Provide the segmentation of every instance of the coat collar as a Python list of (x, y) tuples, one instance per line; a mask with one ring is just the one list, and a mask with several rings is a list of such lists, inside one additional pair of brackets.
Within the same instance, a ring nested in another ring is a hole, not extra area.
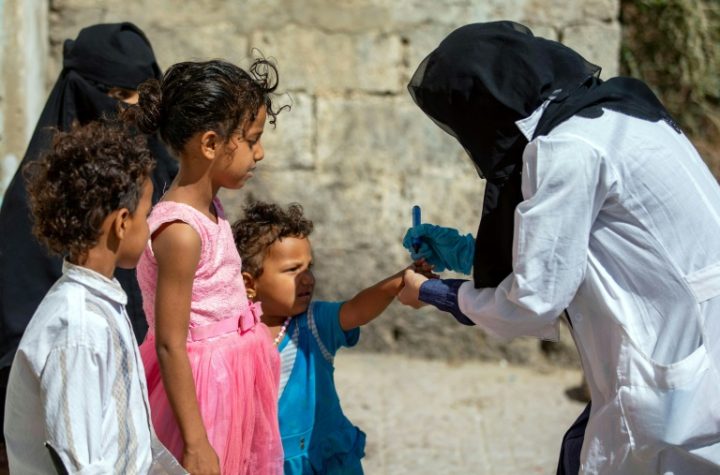
[(552, 99), (548, 99), (529, 116), (523, 119), (516, 121), (515, 124), (528, 141), (531, 141), (539, 124), (540, 120)]

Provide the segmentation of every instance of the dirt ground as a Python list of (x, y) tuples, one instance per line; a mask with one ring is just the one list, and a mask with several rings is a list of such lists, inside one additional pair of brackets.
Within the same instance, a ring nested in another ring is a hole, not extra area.
[(471, 362), (459, 364), (417, 359), (395, 355), (364, 353), (344, 350), (336, 358), (336, 382), (342, 405), (347, 416), (367, 434), (366, 456), (363, 463), (367, 475), (381, 475), (548, 474), (555, 474), (560, 441), (565, 431), (583, 409), (584, 404), (569, 399), (564, 391), (577, 386), (581, 379), (580, 370), (558, 369), (541, 370), (498, 363)]

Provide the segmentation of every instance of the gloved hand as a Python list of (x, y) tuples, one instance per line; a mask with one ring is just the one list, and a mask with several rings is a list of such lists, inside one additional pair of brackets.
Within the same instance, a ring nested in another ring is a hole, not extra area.
[[(469, 234), (462, 236), (457, 230), (426, 223), (409, 229), (403, 240), (403, 246), (409, 250), (413, 261), (422, 258), (434, 266), (434, 271), (441, 272), (447, 269), (466, 274), (470, 273), (473, 265), (475, 244), (473, 236)], [(413, 238), (419, 238), (421, 243), (417, 252), (412, 248)]]

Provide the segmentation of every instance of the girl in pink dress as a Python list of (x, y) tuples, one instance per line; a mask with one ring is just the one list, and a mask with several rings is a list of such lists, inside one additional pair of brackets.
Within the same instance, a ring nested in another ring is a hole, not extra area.
[(123, 114), (144, 133), (158, 132), (180, 159), (179, 173), (149, 217), (151, 239), (138, 264), (137, 273), (149, 326), (148, 334), (141, 348), (147, 379), (153, 423), (159, 438), (191, 474), (282, 474), (283, 453), (278, 429), (277, 400), (280, 362), (265, 325), (259, 322), (260, 308), (248, 301), (241, 273), (241, 261), (233, 241), (232, 233), (216, 194), (220, 188), (240, 189), (264, 155), (261, 137), (267, 116), (273, 124), (275, 116), (270, 97), (277, 85), (277, 69), (265, 60), (257, 60), (247, 72), (223, 61), (177, 63), (168, 70), (161, 81), (150, 80), (139, 87), (140, 101)]

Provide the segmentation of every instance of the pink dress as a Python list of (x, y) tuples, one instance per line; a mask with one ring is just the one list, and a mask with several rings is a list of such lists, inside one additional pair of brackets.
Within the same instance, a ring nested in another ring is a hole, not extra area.
[[(247, 474), (282, 474), (283, 457), (277, 414), (279, 375), (279, 356), (271, 341), (267, 327), (259, 321), (260, 307), (248, 301), (241, 273), (241, 260), (234, 244), (231, 229), (219, 202), (216, 198), (214, 202), (218, 217), (217, 223), (189, 205), (170, 201), (159, 202), (154, 208), (148, 220), (152, 234), (164, 223), (180, 221), (188, 224), (200, 235), (202, 250), (193, 285), (187, 348), (200, 410), (209, 440), (219, 457), (221, 470), (224, 475)], [(145, 367), (153, 424), (159, 439), (180, 461), (183, 453), (183, 441), (164, 389), (155, 347), (154, 328), (154, 307), (157, 279), (157, 264), (149, 243), (137, 265), (137, 275), (143, 297), (143, 303), (149, 326), (148, 334), (140, 349)]]

